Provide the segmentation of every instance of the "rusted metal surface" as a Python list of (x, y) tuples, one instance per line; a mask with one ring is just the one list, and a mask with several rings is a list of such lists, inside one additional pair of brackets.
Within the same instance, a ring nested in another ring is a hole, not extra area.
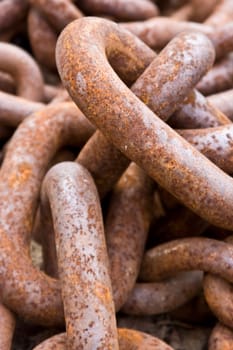
[[(120, 30), (112, 23), (99, 19), (83, 18), (68, 25), (58, 40), (57, 49), (57, 64), (64, 84), (73, 99), (89, 119), (106, 135), (110, 138), (112, 143), (123, 153), (138, 164), (153, 178), (187, 206), (199, 215), (217, 225), (230, 229), (232, 225), (231, 214), (231, 197), (232, 179), (228, 177), (180, 137), (136, 98), (120, 80), (109, 65), (105, 53), (109, 58), (113, 54), (124, 55), (126, 49), (122, 50), (120, 44), (124, 43), (129, 34)], [(118, 52), (111, 44), (112, 35), (119, 40)], [(128, 44), (128, 49), (133, 57), (131, 46)], [(208, 40), (200, 34), (194, 34), (203, 39)], [(97, 29), (102, 26), (101, 34)], [(65, 49), (68, 44), (69, 52)], [(94, 40), (95, 46), (91, 45)]]
[[(27, 99), (2, 92), (0, 90), (0, 107), (1, 105), (0, 114), (0, 123), (7, 126), (16, 127), (28, 116), (33, 113), (41, 109), (46, 107), (46, 104), (38, 102), (31, 101)], [(50, 92), (48, 87), (48, 97), (52, 97), (58, 90), (52, 91)], [(60, 102), (57, 96), (54, 97), (57, 99), (56, 103)], [(46, 90), (46, 85), (45, 88)]]
[[(58, 278), (57, 256), (55, 242), (55, 238), (52, 219), (51, 214), (49, 210), (44, 210), (44, 206), (40, 206), (37, 210), (32, 233), (33, 239), (37, 242), (42, 245), (43, 263), (43, 271), (51, 277)], [(75, 153), (71, 151), (71, 150), (67, 148), (63, 148), (57, 152), (49, 164), (48, 169), (54, 165), (61, 162), (68, 161), (74, 161), (75, 157)]]
[[(14, 80), (12, 76), (8, 74), (1, 71), (0, 72), (0, 91), (3, 92), (9, 93), (13, 95), (16, 95), (17, 81)], [(57, 93), (59, 93), (64, 90), (61, 87), (49, 84), (44, 84), (44, 88), (43, 101), (44, 102), (48, 103), (49, 102), (59, 94)]]
[(13, 313), (9, 310), (2, 304), (0, 304), (0, 339), (1, 349), (4, 350), (10, 350), (12, 345), (12, 340), (14, 332), (15, 326), (15, 317)]
[(107, 0), (80, 0), (81, 5), (87, 13), (97, 15), (105, 15), (112, 16), (120, 20), (144, 20), (148, 18), (154, 17), (158, 15), (158, 9), (156, 5), (150, 1), (146, 0), (111, 0), (105, 1)]
[(211, 350), (231, 350), (229, 349), (233, 348), (233, 334), (232, 330), (231, 330), (219, 323), (214, 328), (211, 334), (209, 341), (209, 345), (208, 349)]
[(0, 114), (0, 122), (2, 125), (6, 125), (14, 127), (18, 126), (22, 121), (24, 119), (32, 113), (37, 111), (46, 106), (42, 103), (36, 102), (25, 99), (21, 97), (16, 96), (2, 92), (0, 92), (0, 107), (1, 105)]
[(202, 272), (196, 271), (190, 272), (182, 273), (174, 277), (161, 282), (147, 283), (136, 283), (132, 291), (122, 309), (123, 312), (134, 315), (154, 315), (172, 311), (190, 300), (199, 293), (202, 287), (202, 279), (203, 277)]
[[(98, 129), (96, 132), (86, 144), (81, 151), (77, 158), (77, 161), (87, 168), (91, 173), (95, 180), (100, 196), (103, 197), (107, 194), (118, 180), (131, 161), (110, 142)], [(155, 53), (132, 36), (128, 38), (126, 37), (127, 42), (125, 44), (133, 48), (135, 56), (132, 58), (129, 51), (124, 58), (124, 65), (119, 65), (119, 59), (117, 55), (111, 55), (111, 62), (118, 71), (118, 74), (127, 82), (132, 84), (140, 75), (150, 63), (156, 55)], [(140, 93), (138, 93), (138, 97), (140, 98)], [(140, 56), (140, 60), (136, 58)]]
[(206, 19), (205, 23), (214, 27), (220, 27), (220, 26), (232, 21), (233, 13), (233, 4), (231, 0), (220, 0), (219, 2), (210, 16)]
[[(200, 55), (199, 47), (195, 52), (195, 43), (193, 43), (192, 50), (192, 56), (196, 63), (196, 66), (187, 66), (187, 72), (182, 65), (178, 71), (176, 64), (177, 57), (169, 55), (173, 49), (177, 56), (181, 54), (177, 48), (182, 44), (182, 52), (185, 52), (189, 44), (188, 39), (188, 35), (180, 35), (178, 38), (174, 39), (158, 57), (152, 63), (132, 87), (132, 91), (150, 107), (155, 112), (164, 119), (167, 119), (172, 113), (181, 103), (187, 94), (187, 89), (191, 89), (199, 79), (200, 75), (208, 69), (198, 61), (202, 60), (206, 62), (204, 56)], [(101, 196), (105, 194), (111, 187), (111, 180), (113, 184), (121, 173), (123, 167), (127, 164), (126, 160), (119, 151), (114, 150), (113, 146), (107, 146), (107, 141), (98, 132), (86, 146), (77, 159), (90, 170), (96, 180)], [(204, 116), (213, 120), (219, 120), (220, 125), (229, 122), (226, 117), (212, 106), (197, 92), (193, 92), (188, 99), (192, 108), (189, 107), (187, 101), (182, 106), (180, 112), (185, 119), (193, 117), (193, 110), (201, 121)], [(163, 81), (168, 80), (170, 74), (174, 74), (174, 78), (169, 86), (167, 81), (167, 87), (166, 91), (161, 91), (160, 87)], [(192, 70), (192, 78), (188, 80), (184, 77), (191, 75), (188, 71), (190, 68)], [(176, 91), (179, 85), (179, 95), (172, 94), (174, 88)], [(169, 68), (173, 64), (173, 71)], [(99, 188), (100, 183), (105, 185)], [(168, 64), (161, 64), (166, 61)], [(119, 173), (115, 172), (118, 168)], [(202, 71), (199, 69), (202, 65)], [(192, 97), (195, 93), (195, 99)]]
[(186, 238), (165, 243), (155, 247), (147, 251), (144, 256), (141, 268), (140, 276), (142, 280), (154, 282), (170, 276), (174, 273), (181, 271), (194, 270), (200, 270), (213, 273), (231, 282), (233, 281), (233, 248), (230, 244), (212, 239), (197, 237)]
[[(30, 8), (28, 19), (28, 29), (31, 46), (34, 54), (38, 61), (45, 66), (53, 70), (56, 70), (55, 55), (55, 49), (57, 38), (57, 34), (68, 24), (74, 20), (83, 16), (81, 12), (73, 3), (68, 0), (51, 0), (47, 1), (41, 0), (30, 0), (30, 4), (34, 5)], [(44, 45), (45, 41), (47, 45)]]
[(15, 86), (14, 81), (9, 74), (5, 73), (1, 71), (0, 74), (0, 89), (1, 91), (13, 94), (17, 93), (16, 92), (16, 90)]
[(233, 50), (233, 23), (232, 21), (219, 28), (211, 34), (210, 33), (209, 37), (213, 43), (216, 50), (216, 56), (218, 59), (225, 56), (225, 55)]
[(4, 30), (8, 29), (15, 25), (22, 20), (23, 20), (26, 15), (28, 7), (28, 1), (26, 0), (2, 0), (0, 6), (0, 33)]
[(100, 197), (102, 198), (111, 190), (122, 174), (128, 166), (131, 161), (121, 153), (115, 146), (111, 144), (101, 132), (97, 130), (95, 133), (85, 145), (82, 149), (78, 156), (76, 160), (78, 162), (87, 168), (91, 173), (94, 178)]
[(231, 52), (229, 55), (224, 58), (213, 67), (206, 75), (197, 85), (197, 89), (202, 93), (205, 95), (208, 95), (227, 90), (227, 89), (231, 89), (233, 85), (233, 55)]
[(134, 330), (122, 328), (119, 328), (118, 331), (119, 343), (120, 349), (125, 350), (127, 349), (132, 350), (139, 350), (146, 349), (150, 350), (155, 349), (155, 350), (159, 349), (164, 350), (172, 350), (172, 348), (157, 338), (153, 337), (150, 335)]
[(63, 350), (67, 349), (66, 344), (66, 340), (67, 340), (65, 332), (60, 334), (58, 334), (52, 337), (47, 339), (43, 342), (34, 348), (33, 350)]
[(68, 93), (65, 89), (58, 88), (55, 94), (55, 90), (53, 96), (51, 93), (49, 100), (50, 104), (52, 104), (64, 102), (70, 102), (72, 101)]
[[(232, 160), (232, 94), (233, 0), (159, 0), (155, 2), (148, 0), (89, 0), (85, 1), (55, 0), (2, 0), (0, 4), (0, 41), (0, 70), (0, 292), (1, 349), (17, 348), (18, 327), (26, 325), (25, 334), (42, 326), (66, 326), (66, 332), (44, 341), (35, 349), (106, 349), (173, 349), (158, 339), (131, 329), (135, 327), (153, 333), (146, 320), (163, 320), (178, 320), (184, 323), (213, 325), (213, 318), (220, 322), (210, 335), (209, 350), (231, 349), (233, 322), (232, 314), (233, 250), (230, 236), (233, 228), (232, 217)], [(180, 345), (173, 326), (169, 325), (169, 333), (157, 333), (176, 349)], [(30, 344), (30, 349), (59, 330), (46, 330), (47, 334)], [(33, 239), (40, 243), (40, 258), (35, 260), (35, 247)], [(58, 35), (67, 24), (58, 41), (55, 61), (55, 47)], [(84, 17), (89, 15), (106, 17), (112, 21), (95, 17)], [(12, 345), (15, 317), (17, 323)], [(117, 329), (116, 320), (118, 325), (129, 329)], [(53, 164), (68, 161), (51, 168)], [(129, 321), (121, 323), (122, 317)]]
[(174, 19), (178, 21), (189, 21), (187, 20), (191, 19), (193, 10), (192, 5), (193, 4), (187, 3), (181, 7), (171, 14), (170, 18)]
[[(216, 52), (216, 58), (218, 59), (224, 56), (232, 51), (232, 26), (233, 26), (232, 22), (227, 23), (217, 28), (213, 28), (212, 26), (205, 24), (199, 24), (199, 23), (182, 20), (177, 21), (179, 18), (171, 17), (158, 17), (145, 21), (122, 23), (119, 25), (128, 30), (137, 36), (149, 46), (154, 49), (158, 50), (164, 48), (168, 43), (171, 40), (178, 34), (184, 31), (194, 31), (200, 32), (208, 36), (212, 42), (215, 48)], [(200, 10), (203, 11), (203, 5), (195, 8)], [(189, 9), (191, 9), (191, 7), (188, 3)], [(212, 4), (214, 2), (211, 0)], [(191, 17), (191, 11), (190, 14)]]
[[(155, 58), (144, 72), (136, 81), (130, 89), (155, 112), (163, 119), (167, 120), (177, 108), (181, 106), (181, 114), (184, 109), (185, 117), (193, 115), (193, 109), (200, 118), (205, 114), (214, 120), (218, 118), (219, 122), (229, 121), (224, 115), (208, 103), (202, 95), (198, 95), (195, 100), (192, 98), (192, 109), (187, 108), (187, 103), (182, 103), (189, 90), (191, 96), (193, 96), (192, 88), (195, 86), (196, 82), (200, 80), (200, 76), (204, 75), (213, 61), (213, 52), (210, 46), (206, 53), (208, 60), (204, 55), (200, 54), (200, 42), (197, 38), (192, 41), (190, 34), (180, 34), (163, 50), (159, 56)], [(120, 176), (124, 169), (129, 163), (119, 150), (114, 149), (113, 145), (108, 145), (108, 141), (97, 131), (78, 156), (77, 160), (91, 171), (95, 179), (101, 196), (105, 195)], [(190, 48), (190, 57), (187, 56), (187, 60), (185, 67), (177, 64), (180, 57)], [(167, 81), (166, 88), (162, 89), (163, 81)], [(175, 88), (179, 93), (175, 95), (172, 93)], [(188, 60), (192, 61), (192, 65), (188, 64)], [(186, 79), (187, 75), (191, 78)], [(145, 67), (147, 62), (145, 59)], [(173, 79), (169, 79), (171, 75)], [(207, 63), (204, 66), (203, 62)]]
[(167, 120), (180, 106), (184, 100), (189, 94), (197, 83), (213, 64), (214, 58), (214, 53), (212, 45), (205, 37), (200, 34), (185, 32), (178, 35), (169, 43), (153, 61), (140, 77), (133, 85), (131, 89), (143, 102), (163, 120)]
[(221, 322), (232, 329), (233, 327), (233, 318), (232, 313), (228, 311), (231, 310), (233, 306), (232, 294), (233, 292), (232, 283), (230, 283), (226, 280), (220, 277), (213, 274), (207, 274), (204, 279), (203, 286), (205, 298), (210, 308), (213, 313), (218, 319)]
[(213, 127), (221, 125), (230, 124), (231, 120), (227, 117), (219, 107), (214, 105), (213, 101), (206, 99), (198, 90), (193, 90), (185, 99), (182, 105), (172, 116), (169, 121), (169, 125), (176, 128), (189, 129), (204, 128)]
[(202, 22), (214, 12), (215, 10), (216, 5), (221, 1), (219, 0), (204, 0), (206, 1), (198, 0), (191, 0), (192, 8), (192, 14), (191, 19), (198, 22)]
[(16, 81), (17, 87), (17, 94), (22, 97), (30, 99), (36, 101), (43, 101), (44, 90), (43, 79), (41, 73), (37, 64), (31, 56), (27, 53), (21, 49), (13, 45), (6, 43), (0, 43), (0, 70), (8, 73), (13, 76)]
[(219, 93), (208, 96), (208, 100), (221, 111), (230, 119), (233, 120), (233, 89), (232, 89)]
[[(33, 267), (28, 254), (28, 244), (34, 216), (39, 194), (40, 184), (49, 162), (59, 147), (66, 143), (83, 144), (94, 131), (91, 125), (77, 108), (71, 102), (49, 107), (34, 114), (20, 125), (10, 143), (1, 170), (1, 177), (0, 188), (2, 199), (0, 210), (1, 224), (1, 254), (0, 285), (3, 292), (2, 301), (26, 319), (43, 324), (55, 324), (63, 322), (63, 313), (60, 295), (60, 287), (57, 281), (48, 277)], [(19, 279), (15, 280), (17, 270), (19, 274)]]
[[(42, 64), (52, 69), (56, 69), (55, 56), (55, 49), (57, 38), (56, 33), (51, 26), (45, 19), (41, 13), (35, 8), (31, 8), (29, 12), (28, 19), (28, 31), (30, 43), (32, 47), (32, 50), (37, 60)], [(46, 41), (46, 46), (45, 44)]]
[(85, 348), (90, 349), (104, 349), (109, 348), (118, 350), (117, 332), (108, 261), (100, 204), (94, 183), (88, 171), (80, 165), (69, 162), (64, 162), (53, 167), (47, 174), (43, 183), (42, 198), (42, 204), (50, 206), (53, 219), (56, 238), (59, 276), (61, 285), (66, 323), (67, 339), (67, 347), (71, 349)]
[(109, 206), (105, 227), (106, 237), (110, 264), (110, 268), (115, 308), (118, 311), (125, 302), (136, 281), (139, 272), (150, 223), (152, 219), (152, 212), (153, 186), (153, 181), (138, 167), (133, 162), (131, 164), (118, 182), (114, 189)]
[(160, 49), (164, 47), (168, 42), (178, 34), (184, 31), (196, 31), (201, 32), (204, 34), (211, 34), (214, 30), (209, 26), (193, 22), (183, 21), (178, 21), (174, 19), (167, 17), (158, 17), (150, 19), (146, 21), (141, 22), (123, 23), (119, 25), (128, 30), (137, 36), (149, 46), (154, 49)]
[(229, 174), (233, 173), (232, 153), (233, 137), (233, 125), (232, 124), (219, 127), (202, 129), (188, 130), (178, 130), (179, 134), (184, 137), (187, 141), (193, 145), (202, 153), (220, 168)]
[[(224, 325), (233, 329), (233, 320), (232, 313), (228, 311), (231, 310), (233, 306), (232, 305), (233, 302), (232, 297), (233, 289), (231, 281), (224, 278), (224, 276), (218, 276), (215, 274), (206, 274), (203, 283), (203, 287), (205, 298), (211, 310), (218, 319)], [(228, 244), (228, 247), (232, 247), (233, 239), (233, 235), (226, 237), (226, 244)]]
[[(118, 331), (119, 346), (120, 350), (142, 350), (146, 349), (151, 350), (173, 350), (172, 348), (159, 339), (154, 337), (150, 335), (139, 331), (123, 328), (119, 328)], [(65, 350), (67, 342), (66, 341), (66, 333), (61, 333), (63, 334), (56, 335), (49, 339), (45, 341), (32, 350)]]
[(82, 17), (82, 13), (80, 11), (71, 1), (67, 0), (30, 0), (30, 3), (34, 5), (37, 8), (43, 13), (54, 28), (59, 32), (68, 24), (72, 21), (81, 17)]

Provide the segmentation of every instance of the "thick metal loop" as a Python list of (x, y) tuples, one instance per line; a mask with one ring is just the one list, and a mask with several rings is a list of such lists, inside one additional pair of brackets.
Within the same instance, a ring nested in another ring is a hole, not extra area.
[(233, 248), (230, 244), (212, 239), (197, 237), (193, 238), (186, 238), (165, 243), (149, 250), (145, 253), (141, 269), (140, 276), (142, 280), (154, 282), (171, 276), (175, 273), (180, 271), (195, 270), (200, 270), (213, 273), (233, 283)]
[[(57, 324), (63, 322), (63, 312), (59, 282), (50, 278), (33, 267), (29, 255), (29, 249), (28, 245), (39, 194), (40, 184), (50, 161), (58, 149), (64, 144), (83, 144), (95, 130), (73, 103), (64, 103), (48, 107), (33, 114), (20, 125), (10, 143), (1, 170), (0, 190), (2, 199), (0, 207), (1, 255), (0, 283), (2, 294), (3, 302), (26, 319), (41, 324)], [(17, 270), (19, 277), (16, 282), (15, 275)]]
[(16, 25), (16, 23), (21, 21), (26, 15), (28, 8), (28, 1), (26, 0), (2, 0), (0, 4), (0, 32), (9, 28)]
[[(129, 329), (119, 328), (118, 330), (118, 334), (120, 350), (143, 350), (145, 349), (150, 350), (154, 350), (157, 348), (160, 350), (173, 350), (172, 348), (159, 339), (152, 336), (148, 334), (138, 331)], [(50, 338), (39, 345), (32, 350), (66, 350), (66, 333), (61, 333), (63, 334), (56, 335)]]
[(232, 330), (231, 330), (219, 323), (214, 327), (214, 328), (211, 334), (209, 341), (208, 349), (211, 350), (230, 350), (232, 347), (233, 349), (233, 334)]
[(44, 96), (44, 84), (43, 79), (41, 73), (37, 64), (31, 56), (23, 50), (13, 45), (5, 43), (0, 43), (0, 70), (10, 74), (16, 80), (17, 90), (17, 94), (22, 97), (36, 101), (42, 101)]
[(112, 16), (117, 19), (122, 20), (145, 20), (145, 19), (157, 16), (159, 11), (155, 4), (147, 0), (87, 0), (81, 0), (80, 2), (84, 9), (87, 13), (97, 15), (105, 15)]
[[(215, 224), (227, 228), (232, 228), (231, 209), (231, 197), (232, 179), (228, 177), (180, 137), (135, 97), (116, 75), (110, 66), (106, 57), (125, 55), (127, 51), (120, 46), (130, 38), (128, 33), (120, 31), (118, 27), (107, 21), (90, 18), (85, 18), (72, 23), (64, 30), (58, 41), (57, 50), (57, 58), (58, 68), (63, 81), (71, 96), (85, 114), (111, 141), (120, 151), (143, 168), (147, 173), (182, 202), (202, 217)], [(209, 43), (206, 37), (201, 34), (193, 34), (192, 38), (204, 43)], [(114, 46), (110, 39), (115, 36)], [(128, 45), (132, 57), (132, 46)], [(65, 48), (69, 46), (69, 52)], [(97, 29), (101, 27), (101, 32)], [(210, 43), (207, 48), (211, 48)]]
[(59, 278), (61, 285), (66, 324), (67, 338), (67, 346), (71, 349), (85, 348), (90, 349), (96, 348), (103, 349), (109, 348), (118, 349), (117, 333), (115, 315), (109, 271), (109, 265), (105, 240), (101, 209), (96, 188), (88, 171), (80, 165), (72, 162), (63, 162), (51, 168), (44, 180), (42, 190), (42, 205), (50, 206), (53, 219), (56, 241), (58, 262)]

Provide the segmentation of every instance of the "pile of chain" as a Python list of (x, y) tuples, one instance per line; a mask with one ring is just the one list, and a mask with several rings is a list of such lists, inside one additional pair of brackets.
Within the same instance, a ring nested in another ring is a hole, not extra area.
[[(233, 76), (233, 0), (171, 0), (154, 2), (145, 0), (1, 0), (0, 5), (0, 130), (1, 154), (0, 188), (0, 350), (11, 350), (15, 324), (20, 322), (41, 327), (59, 327), (60, 332), (37, 345), (34, 350), (65, 349), (110, 350), (178, 349), (151, 335), (137, 330), (117, 326), (117, 315), (134, 315), (138, 317), (167, 314), (191, 324), (211, 320), (209, 324), (212, 329), (208, 343), (208, 350), (233, 350), (233, 179)], [(40, 268), (33, 264), (30, 250), (32, 239), (42, 246), (43, 260)]]

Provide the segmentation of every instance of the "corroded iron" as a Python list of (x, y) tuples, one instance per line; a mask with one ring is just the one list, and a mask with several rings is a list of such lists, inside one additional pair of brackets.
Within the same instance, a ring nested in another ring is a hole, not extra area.
[(214, 328), (211, 334), (209, 341), (209, 345), (208, 349), (211, 350), (231, 350), (229, 349), (233, 348), (233, 334), (231, 330), (219, 323)]
[(186, 96), (189, 96), (197, 83), (213, 64), (214, 56), (213, 48), (207, 38), (200, 34), (193, 32), (184, 32), (176, 36), (161, 52), (151, 63), (131, 88), (135, 95), (139, 97), (143, 102), (163, 120), (167, 120), (180, 106), (182, 106)]
[[(192, 41), (190, 34), (180, 34), (163, 50), (159, 56), (155, 58), (144, 72), (136, 81), (130, 89), (155, 112), (166, 121), (179, 106), (186, 118), (193, 115), (193, 110), (195, 111), (200, 120), (204, 113), (208, 118), (217, 119), (222, 124), (231, 122), (225, 116), (211, 105), (207, 101), (201, 94), (196, 93), (194, 100), (192, 89), (207, 69), (208, 65), (204, 55), (200, 54), (199, 48), (200, 44), (197, 38)], [(108, 145), (108, 141), (97, 131), (78, 156), (77, 160), (91, 171), (96, 181), (101, 196), (107, 193), (114, 183), (119, 177), (124, 169), (129, 163), (119, 150), (114, 149), (113, 145)], [(184, 65), (176, 66), (180, 56), (189, 48), (192, 65), (188, 63)], [(192, 109), (188, 108), (187, 101), (182, 102), (189, 91), (192, 102)], [(149, 55), (142, 45), (141, 54), (145, 55), (145, 66), (148, 64), (146, 59)], [(207, 54), (211, 63), (211, 48)], [(166, 82), (166, 89), (161, 88), (165, 80)], [(175, 95), (173, 93), (174, 88), (180, 92)], [(174, 78), (169, 80), (169, 75)], [(201, 65), (205, 61), (207, 65)], [(190, 79), (184, 78), (188, 75)], [(136, 68), (134, 64), (135, 73)]]
[[(43, 341), (36, 349), (141, 349), (173, 349), (159, 340), (134, 330), (117, 328), (116, 320), (137, 318), (141, 315), (153, 315), (167, 312), (167, 317), (193, 324), (217, 321), (209, 340), (209, 350), (231, 349), (232, 345), (233, 274), (232, 219), (233, 130), (231, 121), (233, 117), (232, 94), (233, 0), (159, 0), (155, 3), (150, 0), (81, 0), (76, 2), (68, 0), (2, 0), (0, 4), (0, 162), (0, 323), (1, 329), (0, 348), (10, 350), (16, 321), (46, 326), (66, 325), (66, 332)], [(43, 256), (34, 268), (30, 254), (31, 239), (42, 244)], [(58, 35), (68, 25), (59, 38), (55, 61), (55, 47)], [(56, 59), (60, 75), (67, 90), (62, 87), (57, 71)], [(113, 21), (94, 17), (85, 18), (90, 15), (105, 17)], [(123, 327), (133, 328), (127, 320)], [(51, 168), (53, 164), (68, 161)], [(72, 98), (82, 111), (73, 104)]]
[(12, 340), (14, 332), (15, 327), (15, 323), (16, 323), (14, 314), (2, 304), (0, 304), (0, 339), (1, 349), (4, 350), (8, 350), (12, 348)]
[(59, 32), (68, 24), (72, 21), (81, 17), (82, 17), (82, 13), (80, 11), (71, 1), (67, 0), (30, 0), (30, 3), (40, 10), (42, 14), (44, 14), (53, 27)]
[(28, 7), (28, 1), (26, 0), (2, 0), (0, 6), (0, 33), (4, 30), (8, 29), (15, 25), (22, 20), (23, 20), (26, 15)]
[(182, 273), (172, 278), (160, 282), (144, 283), (136, 283), (132, 291), (122, 309), (123, 312), (134, 315), (154, 315), (169, 312), (184, 304), (190, 300), (200, 292), (202, 284), (202, 273), (197, 271)]
[(185, 99), (181, 107), (177, 109), (170, 119), (169, 123), (172, 127), (185, 129), (208, 128), (231, 123), (230, 119), (223, 113), (225, 110), (220, 109), (218, 105), (215, 107), (213, 101), (206, 99), (198, 90), (193, 90)]
[(42, 103), (36, 102), (25, 99), (21, 97), (16, 96), (2, 92), (0, 92), (0, 107), (1, 105), (0, 114), (0, 122), (2, 125), (6, 125), (14, 127), (18, 126), (22, 121), (24, 119), (32, 113), (37, 111), (46, 106)]
[(213, 43), (216, 51), (216, 56), (218, 59), (225, 56), (226, 54), (230, 53), (233, 49), (233, 23), (232, 21), (220, 27), (212, 33), (209, 36), (209, 37)]
[(150, 223), (152, 219), (152, 208), (153, 191), (154, 185), (152, 180), (138, 167), (133, 162), (122, 176), (115, 187), (110, 202), (105, 225), (106, 238), (109, 256), (113, 295), (116, 310), (118, 311), (126, 301), (128, 296), (135, 284), (139, 272)]
[(233, 89), (232, 89), (219, 93), (208, 96), (208, 100), (221, 111), (230, 119), (233, 120)]
[(210, 15), (205, 21), (205, 23), (214, 27), (220, 27), (220, 26), (230, 22), (232, 21), (233, 11), (233, 4), (231, 0), (220, 0), (219, 2), (212, 13)]
[(118, 350), (117, 332), (108, 261), (101, 210), (97, 192), (93, 181), (87, 170), (80, 165), (70, 162), (64, 162), (53, 167), (47, 174), (43, 183), (42, 198), (42, 204), (50, 206), (53, 219), (56, 238), (59, 276), (61, 285), (66, 323), (67, 339), (67, 347), (71, 349), (85, 348), (90, 349), (104, 349), (109, 348)]
[(207, 274), (204, 279), (203, 286), (205, 298), (211, 310), (221, 323), (222, 323), (233, 330), (233, 320), (232, 313), (228, 311), (233, 307), (233, 300), (232, 296), (233, 290), (232, 283), (230, 283), (226, 280), (214, 274)]
[[(33, 114), (20, 125), (10, 143), (1, 169), (0, 190), (2, 194), (2, 203), (0, 207), (1, 225), (1, 255), (0, 282), (3, 302), (26, 319), (40, 324), (55, 324), (63, 322), (63, 311), (61, 299), (59, 282), (50, 278), (33, 267), (29, 255), (29, 249), (28, 245), (39, 194), (40, 184), (45, 173), (50, 159), (63, 144), (83, 144), (94, 131), (92, 126), (77, 108), (71, 102), (48, 107)], [(16, 283), (15, 276), (17, 270), (19, 275)]]
[(0, 43), (0, 70), (8, 73), (13, 76), (16, 81), (17, 87), (17, 94), (22, 97), (30, 99), (36, 101), (42, 101), (44, 93), (44, 84), (43, 79), (41, 73), (37, 64), (31, 56), (23, 50), (13, 45), (6, 43)]
[(76, 161), (81, 164), (90, 171), (95, 180), (96, 185), (100, 196), (102, 198), (110, 191), (128, 166), (131, 161), (126, 157), (113, 145), (106, 138), (98, 129), (82, 149), (77, 158)]
[(194, 22), (180, 21), (167, 17), (158, 17), (150, 19), (146, 21), (141, 22), (123, 23), (119, 25), (128, 30), (137, 36), (149, 46), (154, 49), (161, 49), (173, 38), (178, 34), (184, 31), (196, 31), (201, 32), (204, 34), (211, 34), (213, 31), (210, 26), (202, 25)]
[[(215, 224), (229, 229), (232, 228), (231, 211), (231, 197), (232, 179), (228, 177), (163, 122), (142, 103), (136, 97), (122, 82), (116, 75), (110, 66), (107, 58), (117, 54), (125, 57), (126, 49), (121, 46), (130, 35), (126, 32), (121, 31), (112, 23), (99, 19), (83, 18), (68, 25), (59, 38), (57, 46), (57, 60), (58, 68), (64, 84), (73, 99), (85, 114), (111, 141), (120, 151), (143, 168), (147, 173), (176, 197), (199, 215)], [(119, 43), (117, 49), (112, 43), (113, 32)], [(198, 33), (198, 37), (202, 43), (202, 39), (211, 46), (206, 37)], [(133, 57), (132, 48), (128, 44), (128, 49)], [(101, 33), (97, 30), (101, 27)], [(69, 46), (69, 52), (65, 48)]]
[[(57, 35), (53, 28), (46, 20), (42, 14), (35, 8), (31, 8), (29, 12), (28, 19), (28, 30), (29, 38), (33, 53), (38, 61), (42, 64), (51, 69), (56, 69), (55, 56), (55, 50)], [(43, 44), (46, 42), (46, 45)]]
[(223, 125), (225, 126), (211, 128), (190, 130), (178, 130), (179, 134), (183, 136), (187, 141), (193, 145), (202, 153), (220, 168), (229, 174), (233, 173), (232, 151), (233, 133), (233, 124)]
[(108, 0), (110, 1), (102, 0), (81, 0), (80, 2), (84, 9), (87, 13), (97, 15), (105, 15), (112, 16), (120, 20), (144, 20), (148, 18), (154, 17), (158, 15), (158, 10), (157, 6), (153, 3), (147, 0)]
[[(148, 334), (134, 330), (128, 329), (120, 328), (118, 329), (119, 349), (122, 350), (145, 350), (143, 349), (153, 350), (157, 349), (164, 350), (174, 350), (172, 348), (159, 339)], [(65, 350), (67, 342), (66, 341), (66, 333), (61, 333), (50, 338), (39, 345), (32, 350)]]
[(233, 248), (230, 244), (212, 239), (197, 237), (187, 238), (176, 240), (156, 246), (156, 247), (149, 250), (145, 253), (140, 272), (141, 279), (145, 281), (156, 281), (170, 276), (175, 272), (191, 270), (200, 270), (213, 273), (214, 274), (220, 276), (230, 282), (233, 282)]
[(218, 5), (219, 0), (204, 0), (206, 1), (198, 0), (191, 0), (192, 10), (191, 19), (196, 21), (198, 22), (202, 22), (210, 16), (215, 10), (217, 3)]
[(227, 89), (231, 89), (233, 84), (233, 53), (230, 53), (215, 65), (197, 85), (197, 89), (202, 93), (205, 95), (208, 95), (227, 90)]

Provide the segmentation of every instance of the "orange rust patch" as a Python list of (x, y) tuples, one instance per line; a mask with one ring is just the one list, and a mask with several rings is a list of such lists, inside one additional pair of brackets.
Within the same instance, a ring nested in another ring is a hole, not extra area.
[(192, 104), (190, 105), (195, 106), (196, 99), (196, 95), (194, 91), (192, 91), (185, 99), (183, 102), (183, 104)]
[(112, 295), (108, 287), (100, 283), (96, 283), (95, 286), (95, 295), (100, 299), (103, 304), (107, 304), (111, 302), (112, 296)]
[(118, 329), (119, 337), (127, 341), (131, 344), (140, 344), (142, 342), (143, 338), (142, 334), (139, 334), (141, 333), (135, 331), (135, 332), (131, 330), (130, 333), (128, 329)]
[(32, 217), (29, 217), (24, 220), (24, 225), (26, 230), (31, 230), (33, 222), (33, 221)]
[(146, 94), (142, 96), (141, 95), (141, 99), (147, 106), (150, 99), (150, 97)]
[(74, 328), (71, 323), (68, 323), (66, 326), (66, 330), (68, 335), (71, 334), (73, 334), (75, 330), (74, 329)]
[(12, 174), (8, 180), (9, 187), (14, 188), (26, 182), (32, 173), (32, 171), (31, 166), (27, 163), (23, 163), (19, 165), (17, 173), (16, 172)]
[(71, 273), (73, 274), (69, 274), (68, 278), (70, 283), (71, 283), (71, 285), (79, 284), (80, 282), (80, 276), (76, 273)]

